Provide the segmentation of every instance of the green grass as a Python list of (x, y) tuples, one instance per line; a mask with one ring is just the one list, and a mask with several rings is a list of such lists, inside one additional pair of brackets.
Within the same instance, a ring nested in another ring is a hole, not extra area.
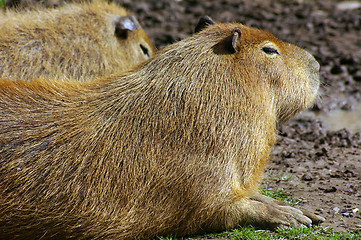
[(262, 189), (262, 193), (265, 195), (273, 198), (283, 202), (292, 206), (298, 205), (301, 201), (293, 197), (293, 195), (285, 192), (283, 189), (279, 189), (275, 190), (271, 188), (265, 187), (266, 188)]
[(190, 238), (160, 237), (156, 239), (160, 240), (178, 240), (185, 239), (189, 240), (212, 239), (219, 239), (242, 240), (361, 240), (361, 232), (355, 233), (341, 233), (335, 232), (329, 228), (322, 229), (324, 228), (314, 226), (316, 227), (304, 228), (280, 228), (275, 231), (261, 230), (257, 230), (252, 227), (241, 227), (233, 230), (215, 234), (209, 234), (201, 236)]
[(0, 0), (0, 7), (5, 8), (5, 0)]
[[(291, 227), (279, 228), (275, 231), (263, 230), (257, 230), (250, 226), (246, 227), (240, 227), (233, 230), (227, 231), (221, 233), (202, 235), (204, 236), (198, 236), (187, 238), (165, 237), (158, 237), (157, 240), (181, 240), (188, 239), (186, 240), (215, 239), (244, 240), (361, 240), (361, 232), (353, 233), (343, 233), (335, 232), (330, 228), (324, 228), (317, 226), (313, 226), (309, 228)], [(292, 206), (294, 206), (300, 203), (300, 201), (294, 198), (292, 195), (285, 192), (281, 189), (277, 190), (265, 187), (262, 191), (265, 195), (276, 199), (284, 202)]]
[(281, 171), (276, 175), (272, 170), (271, 168), (268, 173), (269, 180), (270, 179), (271, 179), (277, 182), (282, 181), (287, 181), (292, 179), (293, 178), (293, 174), (286, 173), (283, 171)]

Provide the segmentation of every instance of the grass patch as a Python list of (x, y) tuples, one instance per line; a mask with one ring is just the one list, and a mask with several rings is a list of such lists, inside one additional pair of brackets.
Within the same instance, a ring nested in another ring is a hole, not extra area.
[(292, 194), (286, 193), (283, 189), (279, 189), (275, 190), (266, 186), (265, 188), (261, 190), (262, 194), (273, 198), (283, 202), (292, 206), (298, 205), (301, 201), (295, 198)]
[(5, 0), (0, 0), (0, 7), (5, 8)]
[(270, 180), (271, 179), (277, 182), (283, 181), (287, 181), (293, 179), (293, 175), (291, 174), (287, 174), (283, 171), (280, 171), (276, 176), (274, 173), (272, 169), (271, 168), (268, 172), (268, 176)]
[(335, 232), (330, 228), (326, 228), (324, 229), (317, 226), (307, 228), (280, 228), (275, 231), (261, 230), (257, 230), (252, 227), (241, 227), (230, 231), (226, 231), (221, 233), (215, 234), (209, 234), (202, 236), (198, 236), (190, 238), (180, 238), (170, 237), (162, 238), (163, 237), (156, 238), (159, 240), (174, 240), (209, 239), (220, 239), (243, 240), (357, 240), (361, 239), (361, 232), (355, 233), (341, 233)]

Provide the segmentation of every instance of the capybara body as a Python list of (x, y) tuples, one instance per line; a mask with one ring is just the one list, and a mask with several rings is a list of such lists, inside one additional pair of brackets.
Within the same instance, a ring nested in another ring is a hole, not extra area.
[(245, 224), (266, 228), (288, 225), (308, 224), (319, 221), (318, 216), (297, 210), (258, 193), (258, 187), (273, 144), (276, 139), (276, 126), (309, 106), (317, 95), (319, 65), (309, 53), (291, 44), (280, 41), (270, 33), (235, 23), (224, 24), (218, 23), (204, 28), (192, 36), (164, 48), (142, 65), (128, 72), (88, 82), (38, 81), (0, 81), (0, 238), (7, 239), (91, 238), (98, 239), (144, 239), (167, 234), (180, 236), (222, 230)]
[(123, 8), (113, 3), (108, 3), (101, 1), (90, 3), (67, 4), (59, 9), (40, 9), (28, 11), (9, 11), (5, 13), (0, 13), (0, 77), (13, 80), (22, 79), (28, 81), (40, 77), (59, 79), (70, 79), (82, 81), (126, 70), (149, 58), (154, 53), (154, 48), (148, 37), (135, 18)]

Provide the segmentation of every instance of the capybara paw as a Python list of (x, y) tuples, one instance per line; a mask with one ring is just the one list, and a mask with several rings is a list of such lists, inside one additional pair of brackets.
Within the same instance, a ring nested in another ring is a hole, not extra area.
[[(315, 214), (305, 209), (301, 208), (297, 208), (287, 205), (287, 204), (280, 201), (267, 196), (261, 194), (257, 194), (250, 199), (252, 199), (263, 203), (272, 205), (277, 206), (283, 211), (290, 214), (295, 218), (299, 220), (299, 222), (306, 222), (306, 226), (313, 224), (314, 225), (318, 225), (326, 220), (321, 216)], [(307, 218), (300, 218), (299, 215), (306, 217)]]
[(290, 206), (270, 205), (276, 207), (277, 209), (281, 211), (280, 223), (283, 223), (280, 225), (293, 226), (309, 226), (312, 224), (312, 220), (310, 218), (303, 214), (303, 212), (298, 209), (297, 209)]
[(315, 214), (303, 208), (297, 208), (303, 212), (303, 214), (312, 220), (312, 224), (314, 225), (318, 225), (326, 220), (325, 219), (325, 218), (321, 216)]

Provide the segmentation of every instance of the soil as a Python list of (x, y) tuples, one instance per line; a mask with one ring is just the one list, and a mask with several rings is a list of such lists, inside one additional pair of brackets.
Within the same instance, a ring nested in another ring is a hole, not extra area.
[[(345, 118), (339, 117), (340, 129), (329, 128), (323, 118), (316, 117), (321, 113), (327, 116), (329, 112), (341, 110), (352, 114), (353, 109), (360, 111), (361, 97), (361, 1), (345, 2), (333, 0), (280, 0), (276, 1), (256, 0), (212, 0), (206, 1), (186, 0), (115, 0), (136, 14), (148, 34), (158, 49), (192, 34), (199, 17), (206, 15), (211, 16), (215, 21), (226, 22), (235, 21), (270, 31), (283, 40), (299, 45), (313, 54), (321, 65), (321, 79), (323, 83), (320, 92), (320, 97), (306, 115), (302, 114), (279, 128), (279, 140), (273, 151), (266, 173), (263, 187), (275, 190), (282, 189), (301, 201), (300, 205), (326, 218), (323, 227), (331, 227), (341, 232), (361, 231), (361, 133), (357, 131), (351, 132), (347, 124), (343, 125)], [(5, 4), (25, 6), (35, 0), (7, 0)], [(46, 5), (61, 5), (61, 1), (51, 0), (44, 3)], [(361, 126), (361, 119), (355, 119), (357, 125)]]

